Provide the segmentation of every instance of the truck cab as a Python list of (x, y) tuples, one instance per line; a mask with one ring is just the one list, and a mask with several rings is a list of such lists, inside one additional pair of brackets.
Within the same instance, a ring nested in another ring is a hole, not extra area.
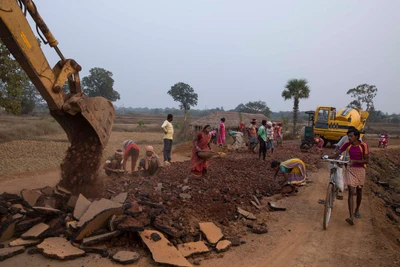
[(318, 106), (315, 112), (314, 119), (314, 135), (319, 134), (325, 141), (325, 145), (328, 141), (332, 144), (337, 142), (346, 134), (349, 127), (353, 126), (362, 132), (365, 126), (366, 120), (369, 114), (365, 111), (363, 111), (348, 107), (341, 109), (338, 112), (335, 107), (325, 106)]

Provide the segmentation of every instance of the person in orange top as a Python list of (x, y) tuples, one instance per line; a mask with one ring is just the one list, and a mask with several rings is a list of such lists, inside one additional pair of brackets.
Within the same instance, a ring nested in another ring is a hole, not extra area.
[(254, 150), (257, 145), (258, 141), (257, 136), (257, 132), (258, 130), (256, 126), (256, 119), (252, 119), (251, 123), (248, 128), (249, 142), (249, 150), (254, 153), (256, 153)]
[(137, 161), (138, 161), (140, 149), (139, 148), (132, 140), (125, 140), (123, 143), (123, 153), (124, 151), (123, 158), (123, 169), (126, 173), (127, 172), (126, 165), (128, 158), (131, 157), (131, 170), (132, 174), (133, 174)]

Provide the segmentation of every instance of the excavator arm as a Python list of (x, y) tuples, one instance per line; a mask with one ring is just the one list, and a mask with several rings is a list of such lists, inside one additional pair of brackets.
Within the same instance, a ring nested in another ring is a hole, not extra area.
[[(104, 98), (100, 97), (91, 98), (85, 95), (81, 90), (79, 74), (81, 67), (74, 59), (65, 59), (58, 46), (58, 42), (50, 31), (37, 10), (36, 6), (32, 0), (0, 0), (0, 38), (24, 70), (34, 85), (47, 103), (51, 114), (63, 128), (72, 144), (76, 142), (75, 138), (82, 138), (82, 136), (88, 136), (88, 132), (94, 132), (103, 147), (107, 144), (112, 128), (115, 115), (115, 111), (111, 102)], [(54, 48), (61, 60), (52, 68), (50, 66), (26, 18), (28, 12), (36, 24), (36, 29), (39, 35), (43, 34), (42, 40), (47, 44)], [(65, 94), (62, 88), (67, 79), (69, 84), (70, 92)]]

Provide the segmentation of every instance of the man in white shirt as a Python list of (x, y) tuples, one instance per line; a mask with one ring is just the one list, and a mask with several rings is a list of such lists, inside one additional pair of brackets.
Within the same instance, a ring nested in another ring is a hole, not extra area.
[(267, 150), (271, 149), (271, 153), (272, 155), (274, 151), (273, 132), (272, 124), (269, 120), (267, 123), (266, 130), (266, 134), (267, 140), (266, 142)]
[(166, 165), (170, 164), (171, 160), (171, 154), (173, 137), (174, 131), (173, 126), (171, 122), (173, 121), (173, 115), (168, 113), (167, 120), (165, 120), (161, 127), (163, 129), (164, 133), (164, 152), (163, 150), (164, 158), (164, 164)]

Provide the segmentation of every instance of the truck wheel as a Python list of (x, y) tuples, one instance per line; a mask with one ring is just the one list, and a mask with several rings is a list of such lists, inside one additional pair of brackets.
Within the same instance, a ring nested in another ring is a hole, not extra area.
[(312, 149), (310, 148), (314, 145), (310, 142), (308, 141), (303, 141), (300, 146), (300, 149), (303, 150), (307, 150)]

